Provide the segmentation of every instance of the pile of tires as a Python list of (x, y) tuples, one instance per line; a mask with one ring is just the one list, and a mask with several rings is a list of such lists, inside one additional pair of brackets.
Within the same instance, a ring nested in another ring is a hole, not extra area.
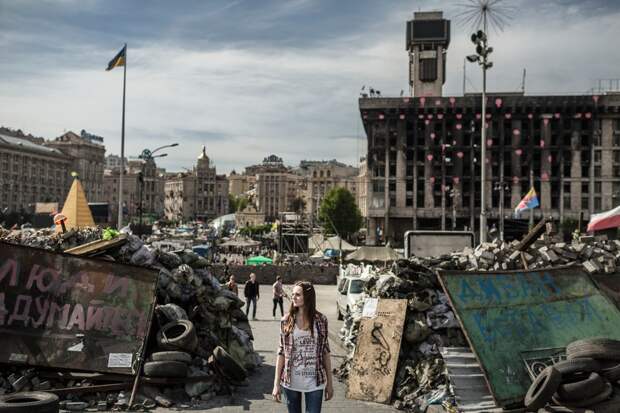
[(571, 342), (566, 349), (566, 359), (546, 368), (534, 380), (525, 397), (524, 403), (528, 412), (551, 413), (557, 412), (578, 413), (594, 412), (599, 413), (620, 413), (620, 341), (606, 338), (592, 338)]
[(176, 351), (164, 351), (152, 353), (149, 361), (145, 362), (143, 368), (144, 375), (148, 377), (175, 378), (184, 378), (188, 376), (189, 366), (192, 361), (192, 356), (186, 352)]

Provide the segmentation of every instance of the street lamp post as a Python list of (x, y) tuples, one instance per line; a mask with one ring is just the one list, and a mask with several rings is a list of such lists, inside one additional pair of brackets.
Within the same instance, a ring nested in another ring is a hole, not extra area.
[(467, 56), (467, 60), (473, 63), (476, 62), (481, 66), (483, 75), (482, 105), (481, 124), (481, 198), (480, 219), (480, 242), (486, 242), (487, 238), (486, 207), (486, 193), (485, 189), (486, 179), (486, 71), (492, 67), (493, 63), (488, 60), (488, 55), (493, 52), (493, 48), (488, 46), (486, 33), (487, 29), (486, 13), (484, 16), (484, 29), (472, 34), (471, 39), (476, 46), (476, 54)]
[(150, 161), (156, 158), (166, 157), (168, 155), (166, 153), (157, 155), (153, 155), (159, 151), (166, 148), (175, 147), (179, 145), (178, 143), (172, 143), (174, 144), (165, 145), (158, 147), (152, 151), (148, 149), (144, 149), (140, 155), (139, 154), (139, 159), (143, 160), (141, 171), (139, 172), (138, 179), (140, 187), (139, 190), (139, 223), (140, 231), (142, 231), (143, 200), (144, 186), (146, 176), (145, 171), (145, 165)]

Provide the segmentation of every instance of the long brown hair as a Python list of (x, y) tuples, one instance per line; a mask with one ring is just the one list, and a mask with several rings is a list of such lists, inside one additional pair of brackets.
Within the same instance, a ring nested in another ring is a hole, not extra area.
[[(311, 335), (314, 336), (314, 320), (316, 312), (316, 292), (311, 282), (307, 281), (299, 281), (294, 284), (294, 287), (301, 286), (304, 303), (304, 313), (305, 319), (309, 322)], [(284, 331), (287, 335), (292, 333), (294, 329), (296, 315), (299, 310), (298, 307), (294, 307), (292, 300), (291, 301), (285, 326)]]

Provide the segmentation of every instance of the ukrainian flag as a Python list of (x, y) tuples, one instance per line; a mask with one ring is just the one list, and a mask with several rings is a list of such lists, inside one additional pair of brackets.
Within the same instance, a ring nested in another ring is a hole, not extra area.
[(126, 54), (126, 46), (127, 48), (126, 44), (117, 55), (110, 61), (106, 70), (107, 71), (109, 71), (116, 67), (125, 66)]

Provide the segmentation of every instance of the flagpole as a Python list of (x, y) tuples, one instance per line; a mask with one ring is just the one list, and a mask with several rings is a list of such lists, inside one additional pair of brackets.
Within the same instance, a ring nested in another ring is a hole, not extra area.
[(122, 228), (123, 216), (123, 177), (125, 168), (124, 161), (125, 128), (125, 106), (126, 84), (127, 53), (127, 44), (125, 43), (124, 47), (125, 51), (124, 56), (124, 61), (123, 92), (122, 115), (122, 123), (121, 146), (121, 159), (119, 175), (119, 184), (118, 207), (118, 220), (117, 227), (119, 230)]
[[(530, 231), (533, 227), (534, 219), (534, 208), (530, 208), (529, 221), (529, 229)], [(533, 168), (530, 168), (530, 178), (529, 176), (530, 184), (530, 188), (534, 188), (534, 179)]]

